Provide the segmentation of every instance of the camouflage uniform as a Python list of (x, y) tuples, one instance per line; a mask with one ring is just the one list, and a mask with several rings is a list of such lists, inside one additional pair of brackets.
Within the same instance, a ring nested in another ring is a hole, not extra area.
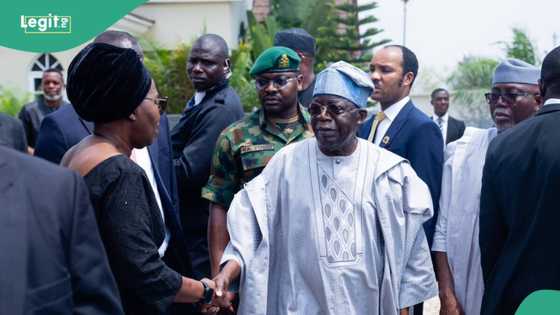
[(313, 132), (309, 123), (309, 114), (300, 106), (299, 110), (300, 114), (297, 122), (291, 124), (274, 124), (264, 118), (264, 112), (260, 109), (245, 118), (231, 125), (221, 133), (214, 151), (211, 174), (208, 184), (203, 188), (202, 197), (228, 208), (235, 194), (248, 182), (260, 173), (274, 154), (286, 145), (313, 136)]

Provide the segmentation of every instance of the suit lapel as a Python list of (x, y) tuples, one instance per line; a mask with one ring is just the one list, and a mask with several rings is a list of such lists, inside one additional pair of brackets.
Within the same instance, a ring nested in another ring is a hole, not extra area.
[(548, 104), (550, 105), (545, 105), (535, 114), (537, 115), (541, 115), (557, 111), (560, 111), (560, 104)]
[(385, 134), (380, 143), (380, 147), (385, 148), (389, 148), (393, 140), (397, 137), (399, 132), (404, 125), (409, 116), (410, 112), (413, 108), (413, 105), (410, 100), (401, 110), (396, 117)]
[[(17, 174), (14, 161), (10, 161), (6, 159), (5, 152), (0, 152), (0, 182), (0, 204), (4, 205), (1, 210), (0, 223), (0, 247), (4, 251), (0, 256), (0, 270), (5, 271), (0, 274), (0, 301), (0, 314), (23, 314), (26, 293), (27, 275), (27, 216), (31, 213), (30, 209), (25, 209), (28, 205), (28, 199), (25, 192), (25, 185), (19, 181), (22, 177)], [(10, 154), (11, 158), (19, 156)]]

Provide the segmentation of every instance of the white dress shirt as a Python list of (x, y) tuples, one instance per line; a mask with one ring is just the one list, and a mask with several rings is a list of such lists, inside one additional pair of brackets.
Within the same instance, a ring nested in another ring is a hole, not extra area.
[(560, 104), (560, 99), (556, 98), (551, 98), (547, 99), (543, 105), (543, 106), (551, 104)]
[[(140, 149), (133, 149), (131, 156), (131, 159), (143, 169), (147, 176), (155, 196), (158, 207), (163, 221), (165, 225), (165, 216), (163, 210), (160, 196), (155, 179), (153, 168), (147, 147)], [(163, 242), (158, 249), (159, 257), (163, 257), (167, 248), (169, 243), (170, 235), (168, 228), (165, 226), (165, 236)]]
[[(441, 116), (442, 121), (442, 125), (440, 128), (440, 129), (442, 133), (444, 143), (445, 145), (446, 140), (448, 125), (449, 115), (447, 111), (443, 116)], [(439, 128), (439, 126), (438, 119), (441, 117), (436, 114), (434, 112), (434, 115), (432, 117), (433, 120)]]
[(196, 91), (194, 97), (194, 106), (199, 105), (205, 97), (206, 93), (205, 91)]
[(383, 111), (386, 117), (379, 124), (375, 135), (374, 144), (379, 145), (381, 141), (390, 127), (392, 123), (405, 105), (409, 102), (410, 98), (407, 96), (396, 103), (390, 106)]

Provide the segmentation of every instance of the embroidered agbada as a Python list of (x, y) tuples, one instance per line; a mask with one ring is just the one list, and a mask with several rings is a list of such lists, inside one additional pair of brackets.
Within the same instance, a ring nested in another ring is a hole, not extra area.
[(440, 213), (436, 227), (432, 250), (447, 253), (448, 261), (454, 280), (454, 291), (466, 315), (479, 315), (484, 287), (480, 259), (479, 236), (479, 225), (480, 197), (482, 181), (482, 174), (487, 149), (490, 142), (497, 134), (497, 130), (493, 128), (485, 130), (469, 127), (465, 131), (464, 136), (455, 142), (448, 144), (446, 151), (446, 158), (443, 171), (442, 192), (440, 199)]
[(361, 139), (355, 152), (349, 156), (328, 157), (320, 153), (315, 137), (285, 147), (275, 155), (260, 175), (250, 182), (236, 195), (228, 212), (228, 229), (231, 239), (222, 259), (222, 263), (234, 259), (241, 265), (239, 314), (304, 314), (308, 315), (398, 314), (399, 310), (418, 303), (438, 294), (429, 251), (422, 225), (433, 213), (429, 190), (414, 172), (406, 160)]

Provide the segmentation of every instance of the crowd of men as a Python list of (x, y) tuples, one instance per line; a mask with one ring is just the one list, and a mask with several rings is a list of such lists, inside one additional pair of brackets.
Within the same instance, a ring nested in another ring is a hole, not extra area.
[[(554, 196), (560, 186), (560, 144), (553, 138), (560, 121), (560, 47), (545, 56), (541, 69), (517, 59), (505, 59), (494, 70), (491, 87), (485, 95), (494, 128), (476, 129), (449, 115), (450, 92), (441, 87), (431, 92), (432, 117), (418, 109), (409, 96), (418, 73), (419, 61), (413, 51), (401, 45), (388, 45), (374, 52), (367, 73), (344, 61), (335, 62), (319, 73), (314, 72), (315, 39), (303, 29), (288, 29), (276, 33), (274, 46), (262, 52), (250, 69), (261, 106), (252, 113), (244, 113), (240, 98), (228, 81), (231, 69), (228, 44), (218, 35), (208, 33), (195, 40), (185, 68), (196, 92), (186, 103), (178, 123), (171, 128), (164, 110), (155, 125), (154, 141), (131, 149), (128, 157), (141, 168), (164, 226), (157, 249), (166, 264), (185, 277), (202, 280), (203, 296), (198, 303), (184, 307), (167, 307), (168, 303), (126, 305), (124, 299), (136, 293), (118, 278), (103, 231), (100, 236), (93, 208), (99, 207), (95, 189), (87, 189), (81, 176), (56, 164), (72, 168), (73, 150), (101, 133), (83, 107), (93, 102), (70, 77), (72, 104), (63, 100), (64, 78), (61, 72), (50, 68), (42, 74), (42, 97), (23, 107), (17, 119), (0, 113), (0, 201), (4, 210), (0, 218), (0, 248), (4, 254), (0, 256), (0, 314), (116, 314), (124, 312), (128, 314), (347, 314), (422, 314), (424, 301), (439, 295), (442, 314), (512, 314), (528, 295), (540, 289), (560, 289), (560, 254), (555, 249), (555, 225), (560, 219)], [(92, 42), (132, 51), (141, 62), (144, 54), (135, 37), (120, 31), (105, 31)], [(163, 111), (166, 98), (151, 92), (142, 93), (139, 99), (152, 100)], [(371, 116), (366, 109), (369, 98), (379, 104), (379, 111)], [(113, 90), (115, 82), (92, 82), (99, 89)], [(140, 273), (157, 278), (142, 260)], [(181, 291), (196, 286), (184, 277)], [(120, 228), (126, 228), (127, 216), (121, 216)], [(110, 109), (100, 109), (108, 118), (115, 113)], [(149, 291), (136, 296), (154, 296), (160, 293)], [(123, 208), (131, 201), (122, 196)], [(192, 302), (190, 297), (174, 302)]]

